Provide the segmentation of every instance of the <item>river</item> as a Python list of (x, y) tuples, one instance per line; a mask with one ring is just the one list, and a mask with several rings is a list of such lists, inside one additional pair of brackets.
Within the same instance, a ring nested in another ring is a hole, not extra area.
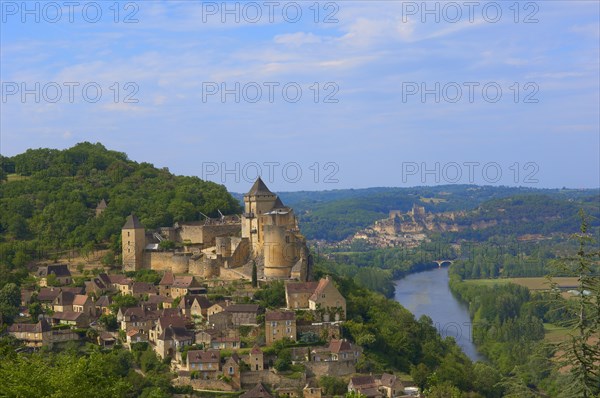
[(395, 300), (414, 314), (417, 319), (422, 315), (427, 315), (432, 319), (434, 325), (442, 337), (453, 336), (458, 344), (469, 358), (475, 361), (484, 359), (477, 351), (471, 339), (471, 323), (467, 306), (456, 299), (452, 294), (448, 285), (449, 278), (447, 266), (409, 275), (395, 282)]

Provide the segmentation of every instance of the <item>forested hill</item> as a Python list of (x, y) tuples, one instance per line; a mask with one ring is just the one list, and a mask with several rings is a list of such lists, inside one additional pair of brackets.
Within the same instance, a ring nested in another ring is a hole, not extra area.
[[(23, 247), (50, 250), (74, 248), (101, 242), (111, 242), (114, 249), (118, 249), (120, 230), (127, 215), (134, 212), (147, 228), (172, 225), (176, 221), (191, 221), (201, 219), (201, 212), (210, 216), (218, 215), (217, 209), (226, 214), (241, 212), (238, 202), (229, 194), (224, 186), (201, 180), (196, 177), (175, 176), (166, 169), (158, 169), (148, 163), (137, 163), (128, 159), (125, 153), (107, 150), (103, 145), (84, 142), (66, 150), (44, 149), (32, 149), (13, 157), (0, 157), (1, 168), (0, 201), (0, 247), (3, 261), (11, 261), (16, 241)], [(95, 218), (95, 208), (103, 198), (109, 205), (101, 217)]]

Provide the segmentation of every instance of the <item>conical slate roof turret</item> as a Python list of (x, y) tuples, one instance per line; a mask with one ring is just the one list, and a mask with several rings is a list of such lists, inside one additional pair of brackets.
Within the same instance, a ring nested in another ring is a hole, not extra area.
[(275, 196), (275, 194), (269, 190), (269, 189), (259, 176), (248, 193), (247, 192), (246, 196), (265, 196), (270, 195)]
[(134, 214), (131, 214), (131, 215), (127, 217), (126, 222), (123, 226), (122, 229), (144, 229), (144, 226)]

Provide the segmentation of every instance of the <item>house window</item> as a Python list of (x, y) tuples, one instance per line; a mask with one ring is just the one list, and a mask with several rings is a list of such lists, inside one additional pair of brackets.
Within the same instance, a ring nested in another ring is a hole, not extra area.
[(291, 333), (291, 328), (287, 328), (286, 333)]
[(130, 236), (130, 232), (128, 230), (127, 234), (128, 238)]
[(234, 374), (234, 370), (233, 367), (230, 366), (229, 369), (229, 374), (232, 375)]

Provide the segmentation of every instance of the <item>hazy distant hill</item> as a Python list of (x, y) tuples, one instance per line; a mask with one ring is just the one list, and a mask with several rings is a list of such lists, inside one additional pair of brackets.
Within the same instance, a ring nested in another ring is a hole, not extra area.
[[(483, 205), (483, 212), (469, 215), (463, 222), (474, 222), (479, 217), (483, 219), (494, 217), (512, 221), (504, 225), (505, 229), (519, 221), (519, 217), (523, 212), (531, 215), (535, 222), (515, 226), (525, 230), (548, 230), (553, 228), (568, 231), (577, 226), (577, 210), (583, 206), (589, 212), (597, 215), (600, 201), (599, 190), (541, 189), (498, 186), (446, 185), (431, 187), (348, 189), (344, 190), (285, 192), (278, 193), (284, 202), (295, 209), (301, 223), (302, 230), (308, 239), (323, 239), (333, 241), (341, 240), (370, 225), (376, 220), (387, 217), (390, 210), (408, 211), (415, 203), (424, 206), (428, 212), (438, 212), (462, 210), (474, 210)], [(546, 222), (544, 217), (551, 218), (552, 211), (563, 218), (559, 221)], [(509, 211), (502, 213), (493, 210), (497, 208), (508, 208)], [(512, 197), (525, 197), (505, 202), (501, 200)], [(234, 194), (235, 198), (242, 199), (243, 194)]]

